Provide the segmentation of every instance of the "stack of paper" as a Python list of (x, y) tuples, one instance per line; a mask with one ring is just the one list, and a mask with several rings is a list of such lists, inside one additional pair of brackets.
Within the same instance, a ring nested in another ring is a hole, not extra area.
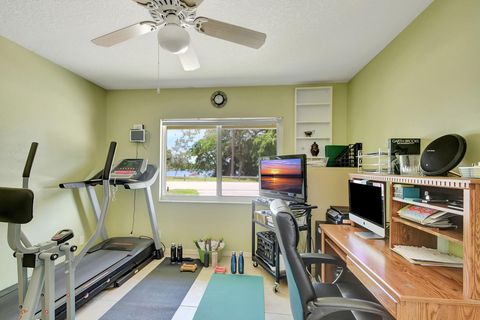
[(455, 214), (437, 210), (418, 206), (412, 205), (408, 205), (398, 211), (399, 216), (406, 219), (419, 223), (426, 226), (440, 228), (454, 228), (457, 226), (451, 222), (449, 218), (456, 215)]
[(256, 211), (255, 212), (255, 220), (259, 222), (269, 226), (274, 227), (273, 223), (273, 219), (270, 210), (258, 210)]
[(435, 249), (420, 247), (397, 245), (396, 244), (392, 250), (399, 254), (411, 263), (420, 265), (425, 266), (443, 266), (448, 267), (463, 268), (463, 259), (458, 257), (443, 253), (440, 252)]

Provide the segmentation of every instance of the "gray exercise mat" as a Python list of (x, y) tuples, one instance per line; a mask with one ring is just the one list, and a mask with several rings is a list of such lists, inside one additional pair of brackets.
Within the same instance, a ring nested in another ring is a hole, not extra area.
[(179, 271), (179, 265), (170, 265), (168, 257), (162, 263), (149, 274), (108, 311), (100, 320), (147, 320), (151, 319), (160, 320), (171, 320), (196, 278), (201, 270), (200, 261), (195, 262), (199, 267), (195, 273)]

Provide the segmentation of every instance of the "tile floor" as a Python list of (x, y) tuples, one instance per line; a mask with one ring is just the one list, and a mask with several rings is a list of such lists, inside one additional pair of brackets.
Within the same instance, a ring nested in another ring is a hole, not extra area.
[[(119, 288), (106, 290), (100, 294), (87, 304), (77, 311), (77, 320), (87, 320), (98, 319), (106, 312), (138, 283), (163, 260), (152, 262), (130, 279), (123, 285)], [(253, 267), (250, 259), (246, 258), (245, 267), (245, 274), (258, 275), (263, 276), (264, 280), (265, 310), (265, 320), (292, 320), (289, 302), (288, 291), (286, 284), (283, 281), (277, 294), (272, 291), (274, 279), (260, 267), (256, 268)], [(213, 268), (203, 268), (196, 280), (185, 297), (172, 320), (191, 320), (193, 317), (207, 286), (209, 280), (213, 272)]]

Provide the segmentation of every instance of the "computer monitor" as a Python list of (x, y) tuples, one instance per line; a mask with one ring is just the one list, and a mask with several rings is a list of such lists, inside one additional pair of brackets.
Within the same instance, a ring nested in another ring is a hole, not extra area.
[(370, 239), (381, 239), (385, 237), (386, 219), (386, 200), (385, 202), (386, 186), (384, 182), (376, 182), (365, 180), (349, 180), (349, 212), (350, 220), (367, 229), (371, 232), (360, 232), (356, 233), (359, 237)]
[(260, 175), (260, 187), (259, 194), (263, 197), (283, 199), (288, 201), (292, 201), (298, 203), (305, 203), (307, 200), (307, 180), (306, 154), (299, 154), (297, 155), (280, 155), (261, 158), (259, 167)]

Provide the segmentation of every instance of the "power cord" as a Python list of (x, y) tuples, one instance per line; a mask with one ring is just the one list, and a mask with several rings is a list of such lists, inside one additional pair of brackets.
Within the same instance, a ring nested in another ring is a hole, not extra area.
[(116, 183), (116, 177), (113, 181), (113, 185), (109, 189), (111, 193), (110, 195), (111, 195), (112, 202), (116, 201), (116, 196), (118, 189), (118, 185)]
[(145, 130), (145, 142), (143, 143), (142, 144), (143, 149), (147, 151), (149, 149), (150, 141), (151, 140), (150, 137), (150, 132), (147, 130)]

